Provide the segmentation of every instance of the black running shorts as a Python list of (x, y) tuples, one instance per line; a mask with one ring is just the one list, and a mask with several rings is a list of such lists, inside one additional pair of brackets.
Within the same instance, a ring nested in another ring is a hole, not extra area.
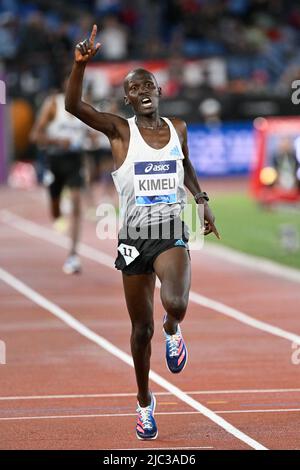
[(179, 219), (175, 219), (168, 223), (163, 223), (156, 225), (152, 225), (148, 227), (123, 227), (120, 231), (118, 239), (118, 255), (115, 262), (115, 267), (119, 270), (128, 275), (147, 274), (154, 272), (153, 264), (158, 255), (167, 250), (174, 247), (180, 247), (188, 250), (188, 227)]
[(51, 197), (55, 198), (59, 197), (64, 187), (74, 188), (76, 189), (84, 186), (84, 174), (83, 159), (81, 154), (77, 152), (70, 152), (57, 155), (47, 155), (47, 168), (51, 172), (53, 181), (48, 185)]

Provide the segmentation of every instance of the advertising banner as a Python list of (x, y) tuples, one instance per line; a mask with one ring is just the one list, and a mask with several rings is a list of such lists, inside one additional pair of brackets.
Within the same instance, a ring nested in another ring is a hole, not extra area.
[(259, 118), (255, 120), (255, 149), (256, 147), (254, 167), (252, 174), (252, 192), (255, 198), (266, 204), (281, 201), (300, 201), (300, 119), (296, 117), (282, 118), (284, 117), (276, 117), (274, 118)]
[(196, 171), (199, 176), (215, 176), (238, 175), (248, 174), (250, 172), (254, 155), (254, 135), (252, 122), (245, 123), (227, 123), (215, 125), (188, 125), (188, 136), (189, 154)]

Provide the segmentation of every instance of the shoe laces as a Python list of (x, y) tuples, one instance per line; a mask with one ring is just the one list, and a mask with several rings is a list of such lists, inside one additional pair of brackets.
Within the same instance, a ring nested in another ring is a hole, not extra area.
[(181, 335), (179, 330), (176, 334), (172, 335), (167, 335), (167, 339), (169, 347), (169, 353), (170, 357), (173, 357), (178, 356), (178, 349), (181, 338)]
[(142, 407), (138, 406), (137, 411), (139, 414), (139, 415), (144, 427), (144, 429), (151, 429), (152, 427), (152, 423), (151, 419), (152, 415), (152, 410), (151, 405), (150, 405), (146, 407)]

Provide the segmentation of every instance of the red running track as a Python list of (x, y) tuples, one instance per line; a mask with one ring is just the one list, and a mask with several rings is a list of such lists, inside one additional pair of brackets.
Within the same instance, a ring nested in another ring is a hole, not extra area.
[[(249, 449), (255, 447), (252, 442), (270, 449), (300, 449), (299, 421), (300, 415), (300, 365), (292, 364), (292, 341), (243, 323), (220, 312), (191, 301), (183, 329), (189, 349), (189, 364), (181, 375), (173, 376), (166, 370), (161, 325), (163, 311), (157, 294), (155, 306), (156, 331), (153, 342), (152, 370), (181, 392), (213, 412), (212, 416), (223, 418), (226, 422), (225, 429), (197, 410), (156, 382), (152, 382), (152, 390), (157, 393), (157, 421), (159, 428), (159, 439), (148, 443), (138, 441), (135, 436), (136, 389), (133, 368), (52, 314), (49, 309), (17, 290), (15, 284), (3, 280), (3, 272), (8, 273), (31, 289), (71, 315), (99, 337), (104, 338), (125, 353), (130, 354), (129, 342), (130, 326), (123, 296), (120, 273), (108, 266), (104, 257), (94, 260), (82, 257), (84, 271), (81, 276), (69, 277), (62, 274), (61, 267), (67, 250), (57, 244), (61, 237), (53, 233), (49, 223), (44, 194), (41, 190), (25, 193), (1, 188), (0, 208), (10, 212), (0, 211), (1, 269), (0, 275), (1, 317), (0, 339), (6, 343), (7, 356), (6, 365), (0, 365), (1, 384), (0, 401), (0, 449), (129, 449), (144, 448), (167, 449)], [(204, 252), (193, 252), (192, 291), (220, 302), (282, 331), (299, 335), (300, 290), (298, 284), (223, 260)], [(86, 220), (83, 233), (84, 244), (110, 256), (115, 257), (115, 241), (98, 241), (94, 224)], [(49, 240), (44, 239), (40, 227), (46, 227)], [(239, 433), (238, 437), (229, 431), (228, 422)], [(37, 224), (28, 226), (26, 220)], [(34, 235), (29, 231), (37, 229)]]

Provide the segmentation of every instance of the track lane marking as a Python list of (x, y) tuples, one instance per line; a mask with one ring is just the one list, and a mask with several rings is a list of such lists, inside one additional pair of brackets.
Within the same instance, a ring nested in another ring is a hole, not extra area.
[(204, 245), (203, 252), (209, 255), (229, 262), (241, 266), (267, 274), (278, 278), (282, 278), (289, 281), (300, 283), (300, 270), (292, 267), (284, 266), (270, 259), (244, 253), (222, 245), (216, 245), (215, 242), (209, 242)]
[[(55, 399), (63, 399), (98, 398), (131, 397), (136, 397), (136, 392), (132, 392), (130, 393), (114, 393), (92, 394), (75, 394), (53, 395), (46, 395), (24, 396), (0, 396), (0, 401), (11, 400), (32, 400)], [(245, 389), (229, 390), (187, 391), (183, 392), (189, 395), (198, 395), (231, 394), (245, 394), (268, 393), (296, 393), (300, 392), (299, 388), (291, 389)], [(155, 395), (164, 396), (168, 396), (173, 395), (169, 392), (164, 392), (154, 391)]]
[[(97, 334), (80, 322), (67, 312), (55, 304), (3, 269), (0, 267), (0, 277), (4, 282), (23, 295), (31, 300), (42, 308), (48, 311), (68, 325), (80, 334), (101, 347), (131, 367), (133, 367), (133, 362), (132, 357), (101, 336)], [(229, 433), (252, 448), (258, 450), (268, 450), (263, 445), (238, 429), (193, 398), (152, 370), (150, 370), (149, 377), (152, 381), (178, 398), (182, 401), (202, 414)]]
[[(97, 418), (130, 417), (136, 417), (136, 413), (109, 413), (105, 414), (88, 414), (66, 415), (54, 415), (32, 416), (1, 417), (0, 416), (0, 421), (29, 420), (57, 419)], [(236, 410), (214, 411), (217, 415), (226, 414), (268, 413), (298, 412), (300, 412), (300, 408), (290, 409), (269, 409), (265, 410), (261, 409), (253, 410)], [(175, 412), (155, 412), (155, 416), (162, 415), (160, 416), (183, 415), (199, 415), (198, 411), (179, 411)]]
[(300, 412), (300, 408), (282, 408), (280, 409), (264, 409), (244, 410), (227, 410), (215, 412), (215, 413), (220, 414), (237, 414), (242, 413), (240, 414), (247, 413), (274, 413), (293, 412)]

